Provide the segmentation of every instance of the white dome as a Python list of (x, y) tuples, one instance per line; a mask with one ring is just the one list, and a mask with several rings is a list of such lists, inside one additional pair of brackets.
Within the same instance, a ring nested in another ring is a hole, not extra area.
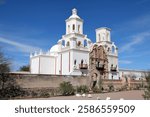
[(75, 14), (72, 14), (69, 18), (69, 19), (74, 18), (78, 18), (79, 19), (81, 18), (77, 15)]
[(55, 45), (51, 47), (50, 52), (51, 53), (57, 53), (58, 51), (58, 45)]

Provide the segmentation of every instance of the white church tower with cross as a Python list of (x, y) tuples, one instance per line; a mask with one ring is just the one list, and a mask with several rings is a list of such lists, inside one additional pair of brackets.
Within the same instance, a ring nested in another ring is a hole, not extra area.
[(87, 74), (88, 72), (89, 55), (90, 47), (92, 43), (90, 39), (85, 35), (83, 33), (83, 21), (77, 14), (77, 10), (75, 9), (72, 10), (72, 15), (67, 19), (66, 20), (66, 34), (62, 36), (60, 40), (59, 39), (56, 45), (55, 45), (46, 53), (45, 54), (42, 52), (31, 54), (30, 59), (30, 65), (31, 73), (40, 74), (49, 74), (68, 75), (78, 75)]
[(39, 53), (36, 52), (30, 55), (30, 70), (32, 74), (44, 74), (65, 75), (84, 75), (88, 74), (89, 64), (89, 54), (90, 50), (94, 44), (98, 44), (103, 45), (104, 48), (107, 53), (108, 59), (109, 79), (117, 79), (118, 77), (118, 57), (117, 48), (113, 42), (111, 42), (110, 29), (108, 28), (100, 28), (96, 29), (96, 42), (92, 43), (90, 39), (83, 32), (83, 19), (82, 19), (78, 16), (76, 8), (72, 10), (72, 15), (67, 19), (66, 20), (66, 34), (62, 35), (61, 39), (58, 40), (57, 44), (52, 47), (47, 53), (43, 53), (42, 51), (38, 52)]

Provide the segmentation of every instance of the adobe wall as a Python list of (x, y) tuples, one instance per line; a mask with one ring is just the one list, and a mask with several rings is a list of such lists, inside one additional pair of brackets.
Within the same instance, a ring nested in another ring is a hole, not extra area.
[[(64, 81), (67, 81), (71, 83), (74, 86), (87, 85), (89, 87), (91, 82), (90, 78), (87, 76), (70, 76), (54, 75), (48, 75), (32, 74), (25, 74), (11, 73), (11, 76), (16, 79), (17, 83), (23, 88), (36, 89), (47, 88), (51, 89), (52, 88), (56, 88), (60, 86), (58, 85)], [(123, 86), (127, 83), (123, 80), (114, 80), (104, 79), (102, 82), (102, 83), (104, 87), (108, 87), (109, 84), (113, 84), (115, 88), (118, 88)], [(128, 86), (134, 87), (135, 86), (143, 82), (135, 80), (131, 80), (129, 81), (128, 82)], [(145, 85), (145, 82), (144, 83)]]
[(17, 83), (23, 88), (55, 88), (60, 86), (58, 85), (64, 81), (67, 81), (71, 83), (74, 86), (86, 85), (90, 84), (90, 81), (88, 77), (82, 76), (67, 76), (51, 75), (41, 75), (25, 74), (11, 74), (12, 77), (16, 79)]

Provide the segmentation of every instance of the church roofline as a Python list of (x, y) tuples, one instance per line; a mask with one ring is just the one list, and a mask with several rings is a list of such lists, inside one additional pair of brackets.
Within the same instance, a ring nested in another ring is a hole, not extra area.
[(65, 36), (63, 37), (75, 36), (80, 36), (84, 38), (86, 35), (77, 33), (70, 33), (62, 36)]
[(83, 22), (85, 21), (83, 19), (75, 18), (69, 18), (65, 20), (67, 22), (73, 19)]
[(99, 29), (98, 27), (95, 31), (102, 29), (106, 29), (110, 31), (111, 31), (111, 29), (107, 27), (100, 27)]

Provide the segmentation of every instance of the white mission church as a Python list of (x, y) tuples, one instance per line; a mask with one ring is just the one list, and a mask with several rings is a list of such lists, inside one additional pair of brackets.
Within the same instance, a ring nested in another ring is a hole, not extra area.
[[(128, 72), (128, 70), (121, 70), (119, 73), (118, 62), (118, 49), (115, 44), (111, 40), (111, 29), (109, 28), (103, 27), (96, 29), (96, 42), (94, 43), (89, 39), (87, 35), (83, 34), (83, 19), (82, 19), (78, 16), (76, 8), (72, 10), (72, 15), (67, 19), (66, 20), (66, 34), (62, 36), (60, 40), (58, 40), (57, 44), (52, 47), (47, 53), (43, 53), (42, 51), (33, 53), (30, 56), (30, 72), (33, 74), (44, 74), (65, 75), (84, 75), (88, 74), (89, 66), (89, 53), (92, 48), (95, 44), (103, 46), (107, 54), (108, 60), (108, 78), (111, 79), (119, 79), (123, 74), (123, 72)], [(115, 72), (111, 70), (111, 68), (115, 68)], [(140, 73), (138, 77), (142, 77)]]

